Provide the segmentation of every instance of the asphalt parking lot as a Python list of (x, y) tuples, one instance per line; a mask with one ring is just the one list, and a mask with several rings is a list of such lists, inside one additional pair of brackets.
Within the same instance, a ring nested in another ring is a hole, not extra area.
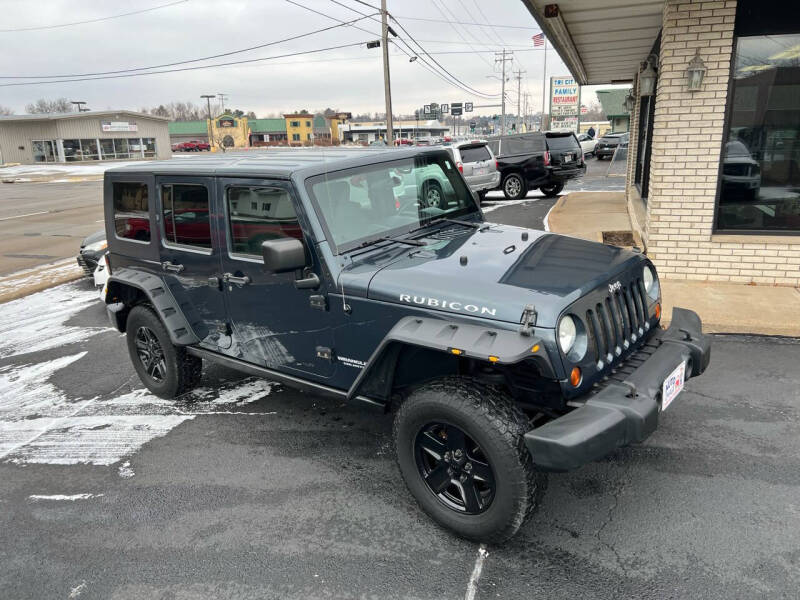
[[(391, 418), (215, 368), (206, 369), (200, 389), (174, 403), (145, 394), (130, 364), (122, 336), (110, 329), (95, 292), (82, 280), (0, 306), (0, 598), (177, 598), (465, 598), (471, 580), (479, 598), (797, 598), (800, 571), (800, 341), (789, 339), (716, 335), (709, 372), (692, 381), (663, 416), (659, 430), (643, 444), (627, 448), (569, 474), (553, 474), (542, 504), (532, 521), (511, 542), (480, 557), (478, 545), (460, 540), (430, 523), (407, 492), (392, 458)], [(533, 194), (516, 204), (490, 198), (486, 206), (488, 220), (539, 226), (554, 201)]]

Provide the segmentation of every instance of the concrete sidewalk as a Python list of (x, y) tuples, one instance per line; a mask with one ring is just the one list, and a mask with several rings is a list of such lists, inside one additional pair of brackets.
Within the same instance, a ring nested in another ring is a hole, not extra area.
[[(791, 287), (733, 284), (716, 282), (662, 279), (663, 320), (666, 325), (670, 321), (673, 306), (688, 308), (697, 312), (703, 321), (704, 331), (719, 333), (746, 333), (800, 337), (800, 290)], [(603, 241), (603, 232), (633, 232), (623, 192), (577, 192), (560, 197), (547, 218), (550, 231), (594, 241)], [(644, 247), (640, 238), (633, 233), (634, 244)]]
[(84, 272), (78, 265), (75, 259), (70, 258), (54, 263), (28, 269), (0, 277), (0, 304), (11, 301), (48, 288), (84, 277)]

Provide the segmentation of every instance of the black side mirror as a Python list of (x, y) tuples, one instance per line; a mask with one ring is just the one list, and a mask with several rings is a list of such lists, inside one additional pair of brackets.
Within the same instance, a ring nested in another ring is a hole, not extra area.
[(264, 266), (267, 271), (279, 273), (282, 272), (289, 272), (301, 269), (306, 266), (306, 250), (302, 241), (294, 238), (282, 238), (278, 239), (263, 241), (261, 247)]

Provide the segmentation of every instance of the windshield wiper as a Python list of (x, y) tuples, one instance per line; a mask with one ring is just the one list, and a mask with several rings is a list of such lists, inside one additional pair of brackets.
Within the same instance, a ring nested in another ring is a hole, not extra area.
[(425, 246), (428, 244), (422, 241), (385, 236), (384, 237), (380, 237), (370, 240), (365, 241), (358, 246), (358, 248), (363, 248), (374, 244), (383, 241), (388, 241), (406, 244), (412, 246)]
[(490, 224), (483, 222), (467, 221), (459, 219), (445, 218), (440, 218), (441, 221), (453, 223), (465, 226), (474, 228), (480, 230), (484, 230), (489, 228)]

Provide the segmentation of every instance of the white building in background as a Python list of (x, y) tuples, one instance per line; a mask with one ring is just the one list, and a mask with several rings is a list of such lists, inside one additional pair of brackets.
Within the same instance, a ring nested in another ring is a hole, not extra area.
[(172, 157), (168, 127), (169, 119), (130, 111), (87, 111), (82, 112), (0, 116), (0, 162), (29, 164), (44, 163), (86, 162), (106, 160), (164, 159)]
[[(353, 121), (338, 125), (342, 142), (369, 143), (381, 139), (386, 139), (386, 121)], [(449, 134), (449, 127), (436, 120), (395, 120), (393, 124), (394, 137), (412, 139), (443, 136)]]

